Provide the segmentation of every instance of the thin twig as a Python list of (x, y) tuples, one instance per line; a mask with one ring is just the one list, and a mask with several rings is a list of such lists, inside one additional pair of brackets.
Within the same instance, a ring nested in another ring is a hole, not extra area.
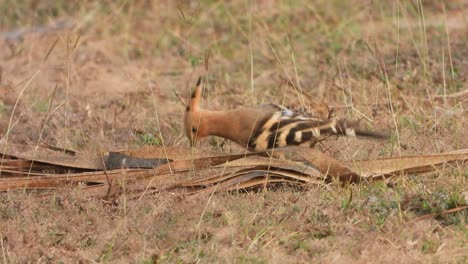
[(420, 217), (418, 217), (412, 220), (411, 222), (414, 222), (418, 221), (435, 217), (452, 213), (461, 211), (463, 210), (468, 209), (468, 205), (464, 205), (466, 206), (462, 206), (450, 209), (439, 213), (435, 213), (424, 215)]
[(183, 11), (180, 5), (179, 1), (175, 1), (177, 2), (178, 9), (182, 16), (183, 20), (187, 21), (186, 20), (186, 19)]
[(167, 154), (165, 142), (162, 133), (159, 120), (159, 116), (156, 104), (156, 100), (154, 92), (150, 81), (148, 71), (146, 74), (147, 84), (148, 82), (148, 88), (149, 88), (151, 92), (154, 109), (155, 113), (155, 117), (157, 126), (160, 136), (163, 148), (164, 154), (168, 163), (169, 170), (171, 175), (173, 174), (173, 171), (171, 167), (170, 161)]
[(102, 155), (99, 155), (101, 162), (102, 163), (104, 172), (108, 186), (106, 196), (104, 197), (108, 198), (110, 194), (112, 186), (112, 182), (109, 177), (107, 171), (106, 165), (105, 163)]
[(295, 91), (301, 104), (301, 107), (305, 108), (304, 101), (303, 103), (302, 91), (297, 87), (294, 84), (291, 77), (290, 76), (285, 67), (279, 58), (277, 54), (270, 41), (268, 39), (267, 41), (276, 58), (278, 62), (282, 68), (286, 75), (288, 79), (293, 85)]
[(172, 90), (177, 99), (179, 99), (179, 100), (185, 108), (187, 105), (183, 99), (181, 97), (179, 92), (173, 89)]

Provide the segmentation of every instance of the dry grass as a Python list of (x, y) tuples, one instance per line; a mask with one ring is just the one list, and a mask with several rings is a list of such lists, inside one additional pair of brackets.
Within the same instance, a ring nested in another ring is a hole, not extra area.
[[(141, 1), (55, 1), (24, 1), (20, 2), (0, 1), (0, 65), (3, 73), (0, 85), (0, 136), (10, 142), (36, 144), (40, 141), (86, 153), (95, 153), (112, 149), (135, 148), (144, 144), (188, 145), (182, 130), (183, 108), (174, 93), (187, 94), (198, 76), (205, 73), (204, 59), (209, 55), (208, 72), (209, 85), (205, 90), (203, 106), (213, 109), (227, 109), (242, 105), (254, 105), (269, 102), (300, 105), (304, 93), (337, 107), (339, 115), (368, 120), (368, 126), (393, 131), (392, 140), (386, 143), (349, 139), (323, 142), (317, 147), (338, 159), (369, 158), (450, 151), (468, 147), (467, 98), (446, 96), (468, 89), (467, 5), (462, 1), (278, 1)], [(10, 263), (74, 261), (91, 262), (246, 262), (251, 263), (282, 262), (373, 262), (396, 263), (448, 262), (463, 263), (468, 261), (467, 211), (412, 222), (415, 217), (445, 210), (468, 203), (467, 169), (461, 165), (446, 168), (425, 177), (406, 176), (390, 184), (380, 183), (302, 190), (285, 187), (268, 191), (179, 198), (167, 192), (147, 195), (138, 200), (127, 199), (125, 195), (112, 202), (82, 197), (72, 189), (66, 197), (37, 200), (32, 193), (3, 193), (0, 197), (0, 244), (2, 261)], [(213, 138), (204, 141), (202, 145), (227, 152), (240, 151), (234, 144)], [(22, 32), (18, 38), (6, 32)]]

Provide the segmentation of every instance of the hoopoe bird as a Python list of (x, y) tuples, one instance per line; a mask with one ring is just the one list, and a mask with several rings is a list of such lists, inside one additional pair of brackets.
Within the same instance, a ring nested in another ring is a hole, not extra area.
[(326, 135), (349, 136), (361, 136), (377, 138), (387, 138), (387, 136), (376, 132), (359, 130), (357, 127), (358, 122), (351, 122), (344, 119), (326, 118), (316, 117), (306, 113), (298, 113), (279, 105), (273, 104), (269, 104), (261, 105), (256, 108), (242, 108), (226, 111), (212, 111), (203, 109), (199, 107), (202, 94), (202, 78), (200, 77), (186, 107), (184, 118), (185, 133), (193, 147), (198, 140), (208, 136), (217, 136), (230, 140), (251, 151), (261, 151), (280, 147), (296, 145), (297, 146), (311, 146), (317, 142), (321, 137)]

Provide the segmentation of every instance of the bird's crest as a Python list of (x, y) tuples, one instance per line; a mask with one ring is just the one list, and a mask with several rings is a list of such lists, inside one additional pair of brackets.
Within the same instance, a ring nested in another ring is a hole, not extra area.
[(201, 100), (202, 90), (202, 86), (203, 78), (200, 76), (197, 81), (195, 89), (192, 91), (191, 96), (187, 105), (184, 117), (184, 124), (186, 136), (188, 137), (192, 145), (195, 143), (197, 137), (201, 135), (200, 130), (200, 125), (201, 127), (200, 121), (201, 119), (199, 109), (200, 111), (199, 105)]
[(190, 102), (188, 105), (186, 110), (187, 112), (192, 111), (194, 112), (198, 110), (201, 98), (202, 90), (202, 84), (203, 80), (201, 76), (200, 76), (196, 84), (196, 86), (191, 95)]

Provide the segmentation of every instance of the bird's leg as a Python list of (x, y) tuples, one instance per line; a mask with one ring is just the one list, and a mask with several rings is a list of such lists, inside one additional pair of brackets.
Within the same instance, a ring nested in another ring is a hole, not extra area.
[(313, 137), (310, 141), (309, 147), (312, 148), (313, 148), (319, 143), (328, 139), (333, 136), (334, 138), (335, 136), (337, 140), (340, 137), (337, 135), (329, 135), (327, 136), (323, 136), (319, 138), (317, 137)]
[(310, 140), (309, 144), (309, 148), (314, 148), (316, 144), (320, 141), (318, 138), (314, 137)]

